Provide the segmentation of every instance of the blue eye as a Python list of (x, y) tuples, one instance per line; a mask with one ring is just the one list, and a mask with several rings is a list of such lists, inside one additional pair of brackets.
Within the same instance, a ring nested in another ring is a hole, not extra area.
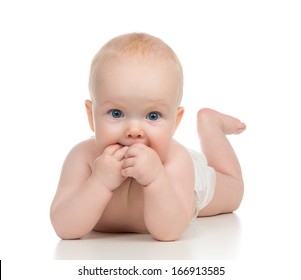
[(124, 117), (124, 114), (122, 113), (123, 112), (117, 109), (113, 109), (109, 111), (109, 113), (112, 117), (118, 119), (116, 118), (120, 118)]
[(152, 121), (156, 121), (157, 120), (161, 117), (159, 113), (155, 112), (150, 112), (147, 116), (146, 118)]

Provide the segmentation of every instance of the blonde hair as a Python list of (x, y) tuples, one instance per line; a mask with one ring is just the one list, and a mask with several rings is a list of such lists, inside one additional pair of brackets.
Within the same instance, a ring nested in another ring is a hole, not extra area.
[(177, 56), (173, 50), (164, 42), (160, 39), (151, 35), (143, 33), (129, 33), (114, 38), (109, 41), (97, 52), (92, 61), (90, 70), (89, 83), (89, 88), (90, 94), (92, 101), (95, 91), (96, 78), (98, 70), (106, 58), (113, 58), (111, 57), (119, 58), (123, 55), (132, 55), (139, 56), (145, 59), (161, 59), (170, 61), (174, 62), (176, 67), (178, 68), (179, 74), (180, 91), (179, 94), (179, 104), (182, 98), (183, 88), (183, 73), (181, 64)]

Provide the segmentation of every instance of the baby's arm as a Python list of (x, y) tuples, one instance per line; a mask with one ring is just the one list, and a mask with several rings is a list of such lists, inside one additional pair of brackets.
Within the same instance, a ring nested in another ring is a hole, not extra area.
[[(56, 232), (62, 239), (75, 239), (83, 236), (92, 230), (99, 219), (112, 196), (112, 191), (120, 185), (125, 178), (121, 176), (114, 176), (114, 174), (120, 174), (120, 170), (126, 149), (122, 148), (118, 145), (109, 146), (94, 162), (94, 167), (92, 171), (90, 167), (88, 158), (91, 151), (89, 140), (76, 146), (71, 150), (64, 163), (57, 191), (51, 206), (51, 221)], [(119, 170), (118, 172), (114, 172), (114, 169)]]
[(178, 239), (187, 227), (190, 221), (193, 212), (194, 196), (194, 176), (192, 163), (188, 153), (178, 144), (173, 144), (177, 148), (172, 148), (172, 152), (173, 158), (165, 161), (163, 165), (155, 151), (141, 144), (130, 147), (126, 155), (125, 168), (122, 172), (124, 176), (134, 177), (138, 183), (144, 185), (144, 220), (150, 234), (155, 238), (162, 241), (169, 241)]

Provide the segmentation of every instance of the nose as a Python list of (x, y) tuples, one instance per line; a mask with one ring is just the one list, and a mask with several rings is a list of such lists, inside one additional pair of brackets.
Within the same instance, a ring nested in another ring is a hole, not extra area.
[(126, 130), (126, 137), (132, 139), (143, 139), (145, 135), (143, 130), (139, 125), (135, 123), (131, 123)]

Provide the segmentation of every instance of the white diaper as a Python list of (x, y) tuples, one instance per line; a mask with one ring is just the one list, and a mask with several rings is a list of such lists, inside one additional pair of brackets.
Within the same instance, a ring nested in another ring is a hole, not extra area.
[(209, 167), (206, 159), (205, 155), (196, 151), (188, 149), (190, 154), (194, 165), (195, 179), (195, 190), (196, 202), (195, 217), (197, 217), (199, 211), (206, 207), (212, 199), (215, 190), (216, 176), (215, 170), (211, 167)]

